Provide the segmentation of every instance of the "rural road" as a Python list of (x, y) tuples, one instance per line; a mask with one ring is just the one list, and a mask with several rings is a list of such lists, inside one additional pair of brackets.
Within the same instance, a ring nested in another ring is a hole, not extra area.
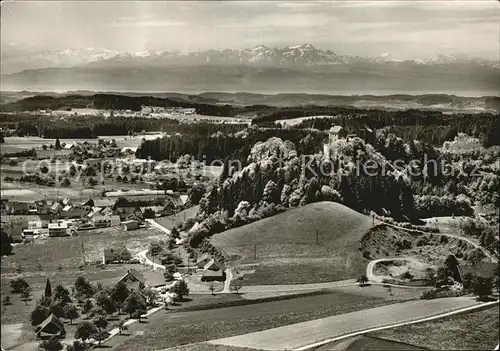
[(262, 350), (291, 350), (314, 344), (329, 339), (384, 326), (390, 326), (394, 324), (410, 322), (447, 313), (480, 304), (472, 297), (456, 297), (443, 299), (425, 300), (414, 300), (328, 317), (262, 331), (209, 341), (210, 344), (252, 348)]
[(384, 224), (391, 227), (409, 232), (417, 233), (422, 234), (430, 234), (440, 236), (445, 236), (458, 239), (465, 241), (474, 247), (481, 249), (488, 258), (494, 263), (498, 263), (498, 260), (487, 250), (478, 244), (478, 243), (471, 239), (461, 235), (450, 233), (445, 233), (441, 232), (437, 233), (430, 233), (415, 229), (411, 229), (402, 227), (376, 219), (380, 224)]
[(165, 269), (165, 266), (157, 263), (155, 263), (148, 258), (146, 254), (147, 254), (148, 250), (147, 249), (142, 251), (141, 251), (135, 255), (141, 262), (147, 265), (149, 265), (153, 267), (153, 269)]

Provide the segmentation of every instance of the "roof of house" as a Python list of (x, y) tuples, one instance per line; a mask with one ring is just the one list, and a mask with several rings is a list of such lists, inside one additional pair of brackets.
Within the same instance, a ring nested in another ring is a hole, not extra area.
[(132, 277), (135, 280), (143, 284), (145, 284), (146, 280), (144, 276), (139, 272), (135, 269), (129, 269), (125, 275), (119, 280), (119, 282), (123, 280), (128, 277)]
[(89, 217), (93, 217), (98, 214), (98, 213), (102, 211), (102, 208), (100, 207), (93, 207), (91, 212), (90, 212), (86, 215)]
[(209, 261), (211, 258), (212, 257), (208, 254), (203, 254), (196, 262), (196, 264), (198, 264), (208, 259)]
[(335, 133), (339, 133), (343, 128), (342, 126), (334, 126), (330, 128), (330, 132)]
[(115, 204), (115, 200), (113, 199), (107, 198), (103, 198), (101, 199), (95, 199), (94, 202), (94, 206), (101, 207), (107, 207), (112, 206)]
[(51, 207), (52, 210), (57, 210), (59, 208), (60, 204), (57, 202), (55, 202)]
[(72, 207), (71, 205), (66, 205), (63, 209), (64, 213), (65, 212), (69, 211)]
[(209, 270), (211, 266), (212, 267), (214, 264), (218, 269), (219, 270), (223, 270), (224, 268), (224, 266), (218, 261), (212, 258), (209, 262), (206, 263), (203, 269), (205, 271)]
[(162, 270), (158, 270), (154, 271), (145, 271), (143, 274), (148, 286), (156, 287), (157, 286), (161, 286), (166, 284), (164, 275)]
[(126, 224), (124, 225), (136, 223), (139, 224), (139, 222), (135, 220), (128, 220), (121, 222), (121, 224)]
[(224, 275), (224, 271), (220, 270), (215, 271), (211, 270), (207, 270), (203, 272), (203, 276), (206, 277), (222, 277)]
[(37, 330), (40, 331), (41, 331), (47, 326), (50, 324), (52, 324), (54, 325), (62, 331), (64, 332), (65, 331), (64, 324), (53, 314), (52, 314), (49, 316), (42, 322), (37, 326)]
[(59, 223), (49, 223), (48, 226), (49, 229), (63, 229), (61, 228), (67, 229), (67, 222), (63, 222)]

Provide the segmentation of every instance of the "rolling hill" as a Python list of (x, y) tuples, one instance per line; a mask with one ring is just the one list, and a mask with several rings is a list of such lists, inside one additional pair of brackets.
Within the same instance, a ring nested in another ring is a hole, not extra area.
[(211, 240), (214, 245), (222, 249), (237, 269), (255, 268), (255, 274), (245, 275), (245, 285), (262, 284), (287, 284), (321, 282), (346, 279), (356, 277), (364, 272), (366, 265), (359, 250), (361, 237), (372, 227), (372, 219), (338, 203), (330, 202), (319, 202), (288, 211), (247, 225), (214, 235)]

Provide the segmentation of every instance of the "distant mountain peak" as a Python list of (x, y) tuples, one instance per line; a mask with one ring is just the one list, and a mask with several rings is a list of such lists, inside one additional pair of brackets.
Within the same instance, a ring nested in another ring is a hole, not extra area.
[(261, 44), (254, 47), (242, 50), (225, 49), (221, 50), (209, 50), (184, 53), (177, 51), (162, 51), (154, 52), (147, 50), (133, 53), (127, 52), (121, 53), (117, 51), (98, 48), (68, 49), (61, 51), (41, 51), (34, 53), (13, 50), (9, 51), (2, 50), (2, 73), (11, 73), (29, 69), (33, 69), (83, 66), (88, 64), (92, 65), (112, 68), (114, 64), (133, 67), (139, 64), (146, 66), (151, 65), (161, 67), (171, 64), (180, 65), (209, 65), (234, 64), (293, 67), (304, 67), (355, 64), (375, 64), (398, 63), (421, 65), (458, 64), (471, 64), (498, 68), (500, 63), (484, 60), (470, 58), (465, 54), (436, 55), (430, 58), (403, 61), (393, 58), (390, 53), (385, 52), (377, 56), (363, 57), (348, 55), (338, 55), (331, 50), (316, 49), (310, 42), (281, 48), (271, 47)]

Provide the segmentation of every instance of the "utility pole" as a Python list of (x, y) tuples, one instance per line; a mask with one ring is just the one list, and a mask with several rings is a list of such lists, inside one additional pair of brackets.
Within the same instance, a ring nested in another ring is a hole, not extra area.
[(316, 230), (316, 245), (319, 245), (319, 232), (320, 231)]
[(254, 242), (254, 261), (256, 258), (256, 245)]

